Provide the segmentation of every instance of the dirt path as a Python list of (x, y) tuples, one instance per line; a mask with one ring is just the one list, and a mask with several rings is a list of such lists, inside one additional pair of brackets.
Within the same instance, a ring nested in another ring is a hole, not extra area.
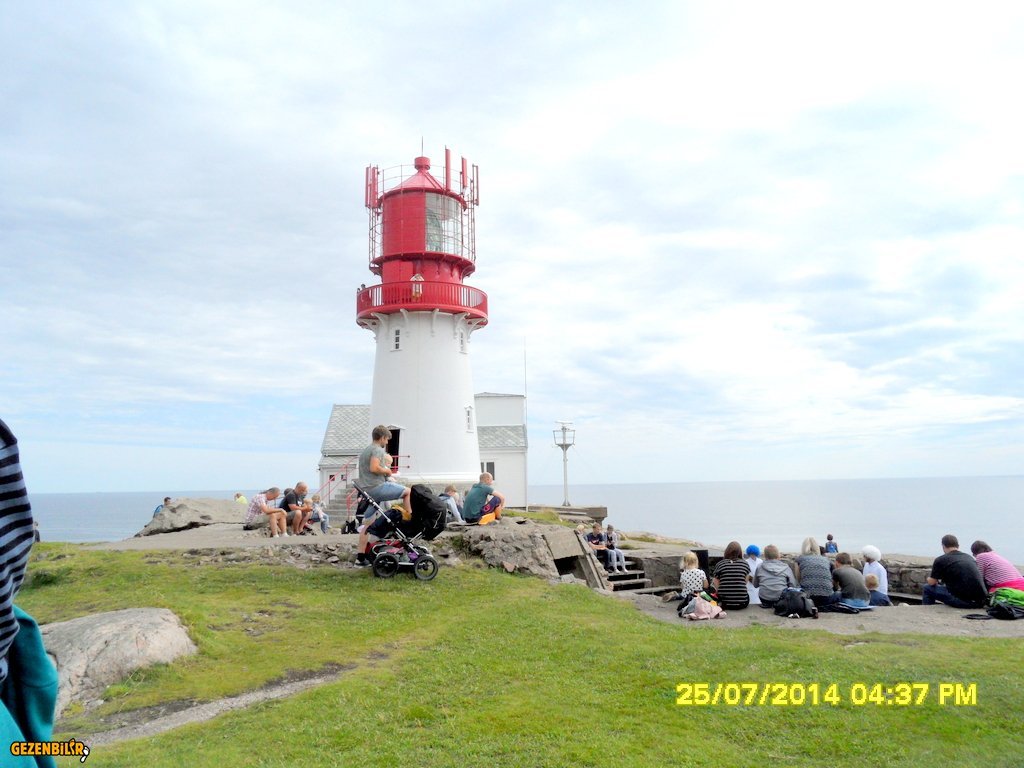
[(129, 712), (111, 719), (123, 721), (124, 725), (81, 738), (89, 747), (108, 745), (127, 740), (154, 736), (188, 724), (207, 721), (225, 712), (242, 709), (261, 702), (285, 698), (316, 687), (337, 681), (356, 665), (349, 665), (288, 681), (270, 685), (234, 696), (200, 704), (180, 702)]

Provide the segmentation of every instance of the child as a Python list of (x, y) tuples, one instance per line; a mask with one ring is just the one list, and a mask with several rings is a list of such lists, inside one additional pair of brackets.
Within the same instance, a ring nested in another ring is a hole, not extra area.
[(833, 534), (829, 533), (826, 538), (827, 539), (823, 554), (835, 554), (839, 552), (837, 543), (834, 540)]
[(449, 484), (438, 497), (446, 504), (447, 512), (446, 514), (448, 523), (464, 523), (459, 506), (460, 498), (455, 485)]
[(760, 603), (758, 591), (754, 586), (752, 582), (753, 576), (763, 561), (760, 556), (761, 552), (759, 546), (752, 544), (746, 548), (746, 555), (745, 559), (750, 570), (750, 575), (748, 578), (747, 587), (749, 602), (750, 605), (759, 605)]
[(879, 584), (879, 578), (873, 573), (869, 573), (864, 576), (865, 586), (868, 588), (870, 595), (869, 605), (874, 606), (892, 606), (893, 604), (887, 595), (878, 590)]
[(319, 521), (321, 530), (323, 534), (327, 534), (329, 530), (329, 518), (323, 506), (320, 494), (313, 494), (311, 501), (311, 514), (309, 518), (309, 522), (314, 522)]
[(624, 554), (619, 547), (620, 536), (615, 530), (613, 526), (609, 524), (606, 528), (606, 532), (605, 536), (607, 549), (609, 566), (610, 572), (617, 572), (626, 573), (625, 559)]
[(692, 594), (708, 589), (709, 583), (704, 571), (698, 567), (699, 562), (696, 554), (687, 550), (680, 562), (680, 591), (668, 593), (661, 598), (665, 602), (676, 600), (688, 600)]

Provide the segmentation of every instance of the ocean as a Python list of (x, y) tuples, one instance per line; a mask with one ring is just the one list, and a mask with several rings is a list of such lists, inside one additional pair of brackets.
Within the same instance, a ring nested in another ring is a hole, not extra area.
[[(607, 506), (609, 521), (622, 531), (647, 531), (722, 546), (735, 539), (743, 545), (776, 543), (783, 551), (796, 551), (805, 537), (814, 536), (823, 544), (826, 534), (832, 532), (842, 551), (858, 552), (866, 544), (873, 544), (884, 552), (928, 556), (942, 554), (939, 541), (946, 532), (957, 535), (965, 552), (975, 539), (982, 539), (1013, 562), (1024, 565), (1024, 476), (989, 477), (762, 482), (732, 482), (570, 485), (569, 500), (576, 506)], [(31, 494), (31, 503), (44, 540), (76, 542), (115, 540), (131, 537), (146, 524), (165, 494), (175, 498), (233, 498), (233, 491), (186, 491), (145, 493)], [(557, 506), (563, 499), (562, 485), (530, 486), (531, 504)]]

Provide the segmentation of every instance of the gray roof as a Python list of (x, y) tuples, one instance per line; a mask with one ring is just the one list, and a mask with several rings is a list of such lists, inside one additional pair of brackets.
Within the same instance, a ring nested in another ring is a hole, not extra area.
[[(331, 414), (322, 445), (321, 452), (322, 456), (357, 456), (368, 443), (371, 430), (369, 405), (333, 405)], [(526, 449), (527, 445), (525, 425), (492, 426), (477, 426), (478, 441), (480, 449)]]
[(322, 445), (321, 452), (323, 456), (334, 456), (358, 455), (370, 440), (370, 405), (334, 405), (331, 414)]
[(477, 426), (477, 432), (480, 450), (509, 449), (526, 449), (527, 443), (525, 425), (511, 425), (509, 426)]

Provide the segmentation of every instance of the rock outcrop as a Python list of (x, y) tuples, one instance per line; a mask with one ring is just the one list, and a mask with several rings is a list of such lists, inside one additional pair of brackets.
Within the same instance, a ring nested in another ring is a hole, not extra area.
[(72, 702), (80, 702), (87, 705), (95, 701), (108, 686), (125, 679), (135, 670), (159, 663), (167, 663), (197, 650), (177, 616), (171, 610), (154, 608), (136, 608), (98, 614), (41, 626), (45, 648), (56, 664), (59, 682), (57, 705), (57, 716)]
[(462, 533), (463, 544), (470, 554), (480, 557), (490, 566), (502, 568), (508, 572), (526, 573), (544, 578), (558, 578), (558, 570), (544, 534), (550, 526), (541, 526), (533, 522), (517, 523), (507, 518), (490, 525), (466, 527)]
[(241, 526), (246, 510), (244, 506), (232, 500), (203, 499), (179, 499), (156, 515), (136, 536), (146, 536), (183, 530), (218, 523), (233, 523)]

